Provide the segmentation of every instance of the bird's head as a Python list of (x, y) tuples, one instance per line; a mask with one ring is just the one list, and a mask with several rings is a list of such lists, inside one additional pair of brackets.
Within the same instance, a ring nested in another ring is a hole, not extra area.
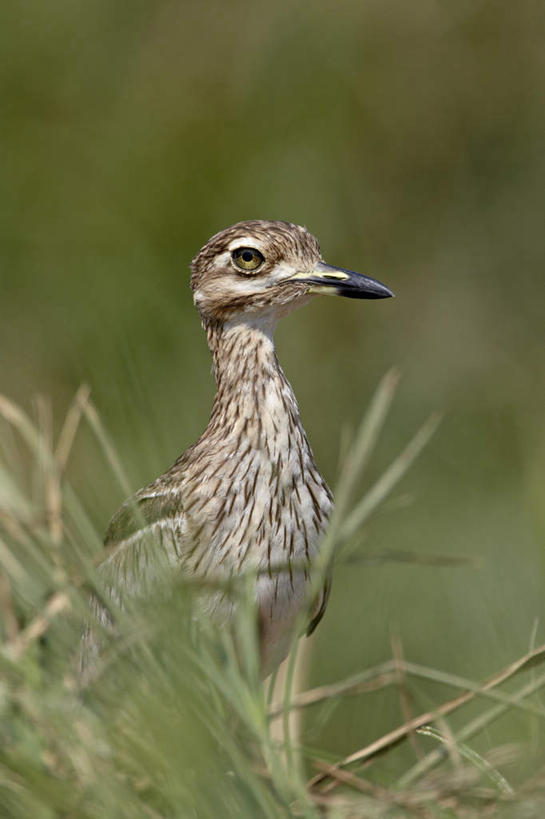
[(268, 315), (276, 319), (304, 303), (314, 294), (340, 295), (351, 298), (372, 299), (391, 297), (393, 293), (379, 282), (366, 276), (342, 268), (330, 266), (323, 261), (317, 239), (303, 227), (283, 221), (252, 220), (238, 223), (213, 236), (203, 247), (192, 262), (191, 286), (194, 293), (194, 300), (204, 320), (225, 322), (241, 314)]

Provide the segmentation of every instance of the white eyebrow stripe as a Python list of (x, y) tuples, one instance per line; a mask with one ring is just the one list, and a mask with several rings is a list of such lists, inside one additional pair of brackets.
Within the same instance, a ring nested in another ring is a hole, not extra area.
[(263, 252), (263, 243), (258, 240), (255, 236), (245, 235), (234, 240), (229, 244), (228, 248), (229, 252), (241, 247), (248, 247), (257, 249)]

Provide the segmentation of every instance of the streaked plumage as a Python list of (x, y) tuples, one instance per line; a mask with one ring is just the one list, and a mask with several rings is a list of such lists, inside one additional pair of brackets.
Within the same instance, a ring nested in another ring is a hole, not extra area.
[[(213, 358), (217, 391), (210, 420), (200, 439), (181, 456), (169, 470), (126, 502), (113, 518), (104, 541), (110, 553), (102, 565), (113, 598), (121, 603), (125, 594), (152, 594), (156, 577), (165, 567), (209, 579), (227, 578), (249, 567), (260, 569), (256, 587), (263, 674), (285, 656), (294, 622), (306, 602), (308, 574), (332, 509), (332, 494), (318, 470), (301, 421), (295, 396), (277, 361), (272, 335), (278, 319), (309, 300), (315, 292), (328, 292), (360, 298), (381, 298), (392, 294), (376, 281), (323, 263), (317, 240), (302, 227), (284, 222), (258, 220), (239, 223), (212, 237), (193, 260), (191, 284)], [(220, 621), (230, 621), (232, 603), (219, 593), (209, 596), (208, 612)], [(327, 584), (309, 617), (311, 631), (323, 615), (329, 590)], [(107, 621), (106, 612), (95, 602), (97, 616)]]

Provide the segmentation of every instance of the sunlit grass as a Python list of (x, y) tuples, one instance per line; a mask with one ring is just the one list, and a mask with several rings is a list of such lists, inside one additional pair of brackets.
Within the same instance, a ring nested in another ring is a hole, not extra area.
[[(55, 441), (48, 404), (42, 400), (33, 419), (6, 398), (0, 398), (3, 438), (0, 484), (1, 558), (0, 609), (2, 614), (0, 802), (7, 817), (320, 816), (460, 816), (503, 815), (545, 804), (544, 779), (511, 778), (509, 769), (524, 751), (509, 744), (484, 755), (472, 748), (471, 739), (507, 712), (521, 712), (530, 720), (545, 720), (545, 708), (531, 697), (545, 685), (545, 675), (536, 668), (545, 658), (545, 646), (537, 647), (482, 682), (411, 662), (394, 643), (393, 658), (342, 680), (305, 691), (295, 691), (297, 644), (292, 649), (279, 698), (260, 681), (251, 575), (241, 576), (228, 591), (237, 598), (236, 642), (229, 631), (218, 632), (211, 623), (195, 622), (194, 604), (204, 585), (179, 579), (149, 600), (115, 612), (116, 633), (104, 635), (105, 644), (92, 675), (84, 680), (77, 674), (80, 638), (88, 613), (89, 590), (104, 594), (96, 568), (103, 544), (85, 512), (85, 498), (78, 499), (70, 486), (70, 454), (81, 423), (89, 423), (106, 463), (128, 495), (130, 484), (86, 388), (79, 389)], [(357, 497), (357, 488), (372, 456), (396, 390), (397, 375), (391, 371), (383, 378), (351, 443), (346, 447), (337, 485), (335, 512), (312, 577), (309, 600), (317, 593), (331, 564), (361, 560), (457, 564), (458, 556), (391, 552), (355, 556), (360, 530), (426, 446), (438, 425), (436, 416), (426, 422), (363, 496)], [(342, 698), (357, 698), (393, 687), (404, 703), (404, 723), (381, 737), (362, 736), (360, 748), (346, 747), (343, 758), (333, 758), (328, 749), (310, 748), (289, 716), (304, 709), (332, 709)], [(419, 732), (434, 744), (387, 787), (374, 774), (373, 762)], [(445, 695), (422, 713), (415, 713), (404, 692), (417, 680), (433, 681), (445, 689)], [(461, 727), (449, 724), (450, 714), (462, 714), (470, 702), (474, 708)], [(281, 738), (270, 728), (282, 720)]]

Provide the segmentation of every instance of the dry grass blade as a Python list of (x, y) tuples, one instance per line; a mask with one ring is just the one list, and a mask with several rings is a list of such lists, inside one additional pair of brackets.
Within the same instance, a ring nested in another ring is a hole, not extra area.
[(69, 455), (72, 449), (77, 431), (86, 407), (89, 403), (90, 389), (87, 385), (82, 384), (77, 391), (66, 415), (64, 423), (60, 433), (55, 451), (56, 460), (60, 471), (64, 472), (68, 461)]
[[(491, 723), (505, 713), (512, 704), (522, 703), (525, 698), (533, 694), (545, 685), (545, 674), (541, 676), (524, 686), (511, 697), (513, 703), (496, 705), (479, 715), (460, 730), (455, 737), (456, 742), (464, 742), (481, 731)], [(398, 785), (403, 787), (411, 784), (430, 770), (443, 759), (443, 751), (435, 750), (430, 753), (403, 775), (399, 780)]]
[(45, 448), (44, 441), (27, 415), (16, 405), (6, 397), (0, 394), (0, 415), (12, 426), (16, 429), (32, 451), (50, 461), (51, 455)]
[[(414, 718), (414, 703), (412, 693), (407, 683), (407, 674), (403, 651), (402, 639), (398, 633), (391, 633), (391, 644), (392, 652), (395, 668), (395, 685), (398, 691), (400, 703), (401, 713), (406, 723), (409, 722)], [(418, 739), (415, 734), (408, 734), (408, 740), (412, 747), (417, 759), (421, 759), (423, 755)]]
[[(363, 672), (339, 683), (321, 686), (302, 693), (293, 698), (290, 704), (290, 709), (307, 707), (339, 696), (357, 694), (377, 690), (394, 681), (396, 673), (393, 660), (389, 660), (382, 664), (371, 669), (367, 669)], [(269, 709), (269, 716), (272, 720), (284, 713), (285, 705), (282, 701), (271, 705)]]
[[(417, 791), (411, 792), (396, 790), (391, 790), (357, 776), (352, 772), (336, 768), (320, 760), (315, 760), (314, 765), (328, 776), (337, 785), (343, 785), (377, 800), (381, 805), (388, 804), (411, 809), (423, 804), (436, 802), (441, 795), (440, 788), (427, 788), (422, 792)], [(321, 800), (317, 799), (318, 805)], [(418, 815), (422, 815), (419, 810)], [(380, 815), (385, 815), (382, 811)]]
[(7, 645), (4, 650), (11, 659), (18, 659), (23, 655), (29, 644), (38, 639), (44, 634), (53, 618), (62, 612), (68, 610), (71, 604), (68, 595), (64, 592), (56, 592), (51, 596), (44, 609), (33, 621), (10, 642)]
[(31, 518), (34, 510), (30, 500), (25, 497), (16, 483), (11, 472), (0, 464), (0, 521), (4, 524), (4, 517), (13, 524), (14, 531), (20, 528), (22, 522), (27, 523)]
[[(469, 693), (498, 701), (507, 707), (516, 707), (541, 718), (545, 718), (545, 711), (538, 706), (519, 701), (519, 696), (503, 694), (493, 689), (458, 676), (398, 659), (388, 661), (337, 683), (317, 687), (301, 693), (291, 700), (290, 709), (300, 709), (315, 705), (325, 701), (344, 696), (355, 696), (377, 690), (396, 683), (400, 671), (408, 675), (419, 677), (453, 687), (464, 689)], [(520, 667), (518, 662), (507, 668), (505, 677), (494, 677), (495, 685), (499, 685), (506, 679), (525, 668), (525, 662)], [(284, 713), (285, 703), (277, 702), (270, 705), (268, 713), (270, 719), (275, 719)], [(545, 651), (545, 646), (531, 652), (529, 656), (539, 659)]]
[[(476, 694), (528, 712), (543, 719), (545, 718), (545, 709), (537, 705), (517, 701), (516, 697), (487, 688), (466, 678), (416, 664), (404, 661), (403, 666), (407, 674), (440, 683), (445, 685), (470, 691)], [(513, 675), (509, 672), (506, 679)], [(497, 686), (504, 680), (498, 680)]]
[(15, 641), (19, 632), (19, 627), (16, 614), (14, 609), (9, 576), (3, 569), (0, 573), (0, 609), (2, 616), (2, 624), (8, 641)]
[[(61, 478), (53, 451), (53, 427), (51, 402), (39, 395), (36, 399), (37, 417), (37, 432), (42, 443), (38, 455), (38, 472), (45, 505), (45, 518), (52, 545), (57, 546), (61, 543), (63, 532)], [(58, 555), (53, 552), (53, 558), (58, 565)], [(47, 457), (43, 457), (46, 452)]]
[(103, 449), (105, 455), (125, 494), (128, 496), (132, 495), (132, 489), (118, 457), (106, 431), (101, 421), (98, 413), (92, 402), (88, 399), (81, 404), (82, 410), (91, 427)]
[(331, 765), (319, 760), (314, 761), (315, 766), (340, 784), (346, 785), (367, 795), (379, 796), (384, 799), (388, 792), (384, 789), (374, 785), (362, 779), (351, 772), (342, 769), (338, 769)]
[[(528, 653), (493, 676), (476, 690), (467, 691), (460, 695), (442, 704), (434, 712), (430, 711), (420, 715), (384, 735), (367, 746), (346, 757), (334, 766), (334, 768), (343, 768), (357, 762), (364, 762), (388, 750), (407, 738), (409, 734), (416, 731), (425, 725), (436, 721), (438, 717), (447, 715), (475, 698), (478, 694), (487, 692), (536, 663), (545, 661), (545, 644), (534, 651)], [(310, 788), (315, 787), (328, 778), (328, 774), (319, 774), (308, 783)], [(516, 703), (516, 698), (510, 697), (508, 702), (498, 708), (505, 708)]]
[[(68, 411), (53, 455), (56, 468), (49, 470), (46, 474), (46, 504), (48, 524), (52, 542), (56, 544), (60, 543), (63, 533), (62, 508), (62, 497), (61, 482), (82, 416), (85, 405), (88, 401), (90, 390), (86, 385), (82, 385), (78, 390)], [(52, 439), (47, 444), (53, 453)]]
[(12, 549), (0, 537), (0, 563), (9, 575), (10, 576), (20, 581), (25, 577), (26, 572), (23, 566), (13, 553)]
[[(478, 754), (472, 749), (462, 743), (457, 742), (456, 747), (461, 756), (469, 761), (492, 781), (503, 795), (510, 796), (514, 794), (514, 791), (503, 775), (498, 772), (488, 761)], [(431, 737), (437, 740), (447, 747), (451, 742), (438, 731), (430, 726), (424, 726), (417, 731), (418, 734)]]
[[(53, 446), (53, 426), (50, 402), (39, 396), (36, 400), (37, 416), (37, 425), (16, 405), (6, 397), (0, 395), (0, 415), (19, 433), (34, 457), (37, 468), (36, 475), (38, 482), (39, 497), (43, 497), (43, 506), (51, 545), (58, 546), (63, 538), (63, 494), (61, 486), (64, 471), (88, 397), (89, 389), (84, 386), (79, 388), (65, 419), (56, 449)], [(36, 511), (40, 509), (40, 501), (35, 508), (22, 496), (7, 471), (0, 470), (4, 490), (3, 495), (10, 514), (4, 513), (2, 519), (6, 528), (17, 540), (21, 539), (22, 533), (17, 531), (20, 520), (35, 520)], [(5, 561), (13, 566), (13, 555), (5, 554)], [(59, 562), (59, 554), (53, 553), (53, 561)]]

